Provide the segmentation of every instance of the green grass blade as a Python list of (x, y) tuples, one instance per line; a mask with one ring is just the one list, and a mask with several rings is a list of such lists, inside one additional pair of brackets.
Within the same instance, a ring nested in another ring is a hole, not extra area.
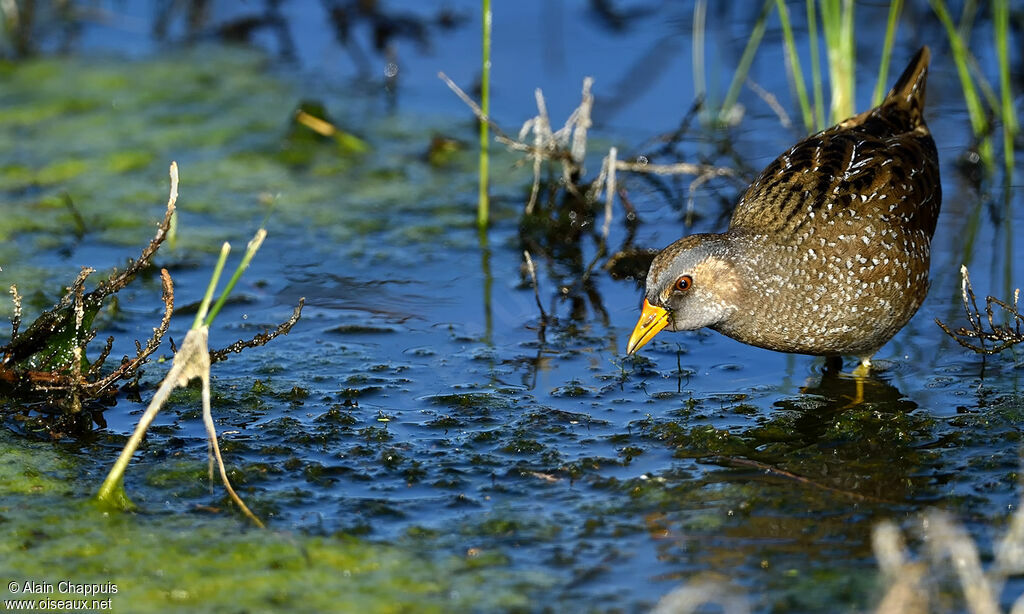
[(856, 66), (855, 57), (854, 30), (854, 5), (853, 0), (843, 0), (841, 16), (840, 33), (841, 50), (840, 63), (843, 68), (842, 79), (838, 85), (842, 88), (843, 95), (838, 98), (841, 104), (837, 105), (836, 112), (833, 122), (837, 122), (855, 114), (855, 70)]
[(892, 0), (888, 16), (886, 32), (883, 45), (881, 61), (878, 74), (878, 78), (872, 99), (872, 106), (878, 106), (881, 102), (886, 92), (888, 77), (888, 69), (890, 64), (891, 52), (900, 14), (902, 9), (903, 0)]
[[(944, 0), (929, 0), (933, 10), (945, 28), (950, 42), (954, 60), (964, 95), (969, 117), (975, 137), (982, 137), (989, 132), (988, 122), (985, 116), (981, 101), (970, 75), (968, 67), (968, 53), (963, 41), (951, 17)], [(983, 138), (979, 144), (979, 154), (987, 166), (991, 166), (992, 160), (991, 144), (988, 138)]]
[[(488, 225), (489, 213), (489, 127), (485, 121), (480, 120), (479, 125), (480, 146), (479, 171), (478, 226), (485, 229)], [(489, 95), (491, 60), (491, 41), (492, 19), (491, 4), (490, 0), (482, 0), (482, 64), (481, 87), (481, 108), (484, 116), (489, 118)]]
[(825, 122), (822, 81), (817, 26), (817, 18), (815, 6), (816, 0), (806, 0), (806, 7), (809, 40), (810, 44), (811, 66), (813, 85), (814, 106), (817, 130), (824, 130)]
[(1012, 97), (1008, 51), (1008, 39), (1009, 9), (1007, 0), (993, 0), (993, 20), (995, 32), (995, 41), (999, 67), (1001, 98), (1001, 110), (1004, 156), (1007, 184), (1012, 182), (1014, 166), (1014, 137), (1018, 129), (1018, 123)]
[(764, 34), (767, 19), (774, 5), (775, 0), (765, 0), (760, 13), (756, 21), (733, 78), (720, 111), (720, 118), (724, 118), (736, 104), (740, 92), (749, 72), (755, 54)]
[(217, 262), (214, 270), (211, 276), (206, 292), (198, 310), (191, 329), (199, 328), (202, 324), (207, 315), (210, 304), (218, 282), (226, 262), (227, 257), (231, 249), (229, 242), (224, 242)]
[(851, 0), (821, 0), (820, 6), (828, 59), (831, 88), (830, 121), (834, 123), (853, 115), (854, 99), (854, 50), (852, 37), (853, 31), (853, 6)]
[(706, 41), (705, 35), (707, 0), (697, 0), (693, 11), (692, 40), (692, 63), (694, 94), (696, 99), (705, 101), (701, 113), (702, 117), (707, 118), (707, 109), (712, 108), (708, 96), (706, 73), (705, 49)]
[(252, 240), (248, 243), (246, 251), (228, 283), (215, 304), (210, 310), (208, 315), (205, 320), (205, 325), (210, 326), (221, 309), (235, 286), (242, 275), (247, 268), (255, 254), (262, 244), (267, 234), (265, 229), (260, 228), (257, 232)]
[(813, 132), (814, 118), (808, 97), (794, 37), (787, 8), (784, 0), (776, 0), (776, 4), (783, 30), (786, 50), (792, 71), (795, 87), (801, 108), (806, 132)]

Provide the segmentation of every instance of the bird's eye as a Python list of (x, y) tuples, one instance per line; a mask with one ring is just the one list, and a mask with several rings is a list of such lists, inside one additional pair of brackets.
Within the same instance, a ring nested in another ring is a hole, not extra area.
[(693, 281), (691, 276), (687, 275), (683, 275), (677, 279), (674, 285), (674, 289), (680, 292), (684, 292), (690, 289)]

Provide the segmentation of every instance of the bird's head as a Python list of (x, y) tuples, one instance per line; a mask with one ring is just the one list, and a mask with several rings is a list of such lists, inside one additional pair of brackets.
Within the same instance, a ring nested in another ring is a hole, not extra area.
[(740, 287), (740, 278), (730, 258), (731, 245), (720, 235), (697, 234), (680, 239), (660, 252), (652, 262), (646, 281), (646, 291), (641, 316), (629, 340), (627, 354), (633, 354), (663, 329), (675, 331), (689, 330), (718, 325), (734, 312)]

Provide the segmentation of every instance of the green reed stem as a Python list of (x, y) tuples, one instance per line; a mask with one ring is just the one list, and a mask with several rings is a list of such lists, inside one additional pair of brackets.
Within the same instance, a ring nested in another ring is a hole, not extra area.
[(223, 242), (221, 251), (208, 285), (207, 289), (202, 300), (191, 328), (196, 329), (203, 325), (205, 319), (217, 285), (224, 268), (229, 253), (231, 249), (229, 242)]
[(894, 38), (903, 4), (903, 0), (892, 0), (888, 16), (886, 32), (881, 56), (881, 61), (878, 74), (878, 78), (872, 99), (872, 106), (878, 106), (881, 102), (886, 92), (886, 88), (888, 80), (888, 71), (893, 43)]
[(846, 75), (849, 82), (849, 111), (847, 116), (856, 113), (856, 107), (855, 95), (856, 49), (854, 35), (854, 0), (844, 0), (843, 4), (842, 23), (842, 33), (843, 51), (846, 62), (847, 71)]
[(977, 0), (966, 0), (962, 9), (959, 23), (957, 27), (963, 46), (967, 51), (968, 70), (971, 74), (982, 99), (993, 112), (997, 112), (1001, 105), (999, 94), (995, 90), (988, 82), (980, 66), (970, 50), (971, 36), (979, 7)]
[(1008, 52), (1008, 36), (1009, 10), (1007, 0), (993, 0), (993, 18), (995, 33), (995, 41), (999, 67), (1001, 98), (1001, 109), (1004, 157), (1007, 184), (1011, 183), (1014, 169), (1014, 137), (1018, 129), (1016, 113), (1012, 98)]
[(813, 131), (814, 119), (803, 77), (802, 69), (786, 5), (784, 0), (776, 0), (776, 5), (783, 31), (786, 49), (793, 76), (794, 84), (801, 108), (806, 132)]
[(249, 243), (241, 261), (216, 302), (205, 319), (204, 324), (209, 327), (225, 303), (228, 297), (250, 263), (255, 254), (263, 243), (267, 233), (265, 229), (260, 228)]
[[(479, 169), (478, 226), (485, 229), (488, 225), (489, 211), (489, 137), (487, 124), (482, 118), (479, 123), (480, 148)], [(491, 60), (491, 45), (492, 13), (490, 0), (481, 0), (482, 8), (482, 64), (481, 87), (481, 109), (484, 116), (489, 118), (489, 99)]]
[(819, 45), (817, 29), (816, 0), (806, 0), (806, 7), (812, 71), (814, 106), (817, 130), (823, 130), (825, 126), (825, 121), (821, 69), (819, 51)]
[(756, 51), (763, 37), (766, 26), (767, 19), (774, 5), (775, 0), (765, 0), (760, 13), (755, 23), (727, 93), (720, 112), (720, 119), (724, 119), (736, 104), (742, 87), (746, 80)]
[(958, 25), (957, 30), (966, 47), (970, 47), (970, 39), (972, 30), (979, 6), (977, 0), (965, 0), (961, 10), (960, 21)]
[(969, 117), (975, 136), (981, 139), (979, 146), (979, 154), (987, 166), (991, 166), (992, 160), (991, 141), (987, 136), (989, 129), (980, 98), (969, 73), (968, 64), (968, 53), (962, 38), (952, 20), (944, 0), (929, 0), (933, 10), (945, 28), (950, 42), (954, 60), (964, 95)]
[(707, 0), (697, 0), (694, 7), (692, 30), (692, 64), (694, 91), (695, 98), (704, 102), (701, 114), (702, 118), (708, 117), (707, 109), (714, 108), (709, 104), (708, 95), (705, 62), (705, 46), (706, 18)]
[(963, 46), (967, 51), (968, 72), (972, 74), (974, 82), (980, 94), (981, 98), (993, 112), (997, 112), (1001, 105), (999, 94), (995, 90), (988, 82), (976, 59), (970, 51), (971, 37), (978, 10), (977, 0), (966, 0), (962, 9), (959, 23), (957, 27)]
[(855, 65), (855, 48), (853, 42), (853, 0), (822, 0), (820, 4), (828, 58), (832, 98), (830, 122), (835, 123), (852, 115), (854, 111), (855, 91), (854, 69)]

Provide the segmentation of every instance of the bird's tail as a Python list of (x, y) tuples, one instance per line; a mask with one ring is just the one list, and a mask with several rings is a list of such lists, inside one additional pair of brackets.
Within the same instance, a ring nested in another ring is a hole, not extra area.
[(886, 107), (893, 106), (908, 114), (911, 127), (916, 127), (923, 122), (922, 117), (928, 68), (930, 60), (930, 51), (928, 46), (923, 46), (915, 55), (886, 97), (881, 106)]

